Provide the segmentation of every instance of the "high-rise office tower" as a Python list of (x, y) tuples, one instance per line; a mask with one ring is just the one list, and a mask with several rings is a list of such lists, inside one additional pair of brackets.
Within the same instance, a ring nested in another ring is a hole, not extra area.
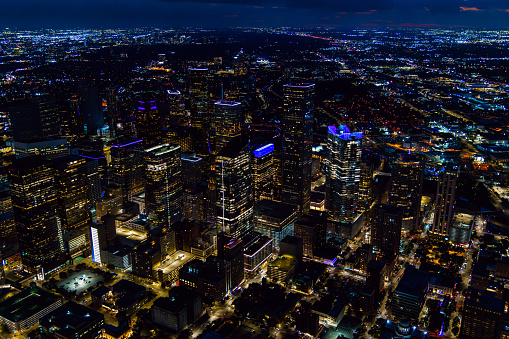
[(160, 143), (161, 135), (161, 118), (160, 113), (155, 100), (147, 100), (146, 99), (137, 101), (136, 120), (136, 125), (137, 137), (143, 140), (143, 145), (145, 148), (152, 147)]
[(145, 150), (146, 181), (145, 186), (145, 204), (149, 221), (150, 228), (163, 227), (167, 227), (182, 219), (183, 215), (182, 206), (183, 200), (183, 194), (181, 168), (180, 147), (175, 145), (164, 144)]
[(217, 247), (218, 257), (225, 261), (226, 288), (229, 293), (230, 293), (242, 283), (244, 279), (244, 264), (243, 241), (240, 239), (236, 239), (233, 237), (222, 233), (218, 234)]
[(132, 196), (141, 192), (144, 188), (144, 153), (142, 149), (142, 140), (137, 139), (124, 142), (117, 143), (111, 146), (111, 152), (112, 182), (121, 186), (124, 197), (124, 204), (128, 201), (132, 201)]
[(49, 271), (63, 263), (63, 253), (64, 249), (60, 224), (57, 213), (57, 197), (55, 188), (54, 173), (47, 160), (39, 155), (15, 160), (9, 169), (9, 183), (11, 191), (12, 202), (23, 265), (32, 270), (40, 270)]
[(166, 126), (177, 125), (185, 127), (189, 127), (189, 117), (187, 112), (185, 109), (185, 102), (184, 97), (180, 91), (175, 91), (167, 90), (166, 95), (169, 107), (169, 115), (167, 118)]
[(98, 89), (96, 85), (91, 81), (81, 79), (78, 85), (78, 88), (81, 99), (80, 110), (83, 116), (85, 126), (86, 134), (91, 135), (97, 135), (97, 130), (103, 127), (104, 123), (104, 119), (102, 107), (101, 103), (102, 103), (98, 93)]
[(362, 161), (361, 164), (360, 178), (359, 189), (359, 201), (358, 206), (360, 210), (368, 210), (373, 202), (373, 195), (372, 191), (373, 185), (373, 163), (366, 161)]
[(181, 152), (182, 169), (182, 173), (183, 183), (185, 187), (189, 187), (200, 183), (202, 179), (202, 174), (203, 158), (197, 157), (195, 153), (187, 153)]
[(403, 213), (403, 208), (384, 204), (377, 204), (374, 209), (374, 214), (372, 222), (372, 244), (377, 253), (378, 253), (377, 258), (385, 259), (389, 261), (395, 258), (399, 254), (399, 250), (401, 238), (401, 232)]
[(469, 287), (464, 303), (459, 338), (464, 339), (476, 339), (480, 338), (487, 339), (495, 339), (500, 338), (501, 331), (504, 315), (505, 304), (503, 299), (497, 298), (496, 292), (479, 290)]
[(301, 84), (290, 84), (284, 86), (284, 110), (282, 122), (283, 147), (282, 158), (282, 182), (281, 201), (298, 205), (305, 214), (310, 208), (311, 180), (312, 144), (314, 97), (315, 92), (314, 84), (299, 83)]
[(403, 230), (409, 230), (418, 229), (420, 225), (420, 210), (422, 194), (423, 179), (424, 175), (423, 164), (414, 157), (403, 155), (393, 165), (391, 191), (389, 202), (390, 204), (404, 208), (403, 221)]
[(208, 68), (189, 68), (189, 85), (191, 109), (191, 124), (193, 129), (194, 149), (199, 156), (208, 156), (210, 153), (210, 136), (211, 116), (209, 106), (209, 86), (208, 82), (209, 72)]
[(305, 257), (312, 258), (317, 255), (318, 249), (325, 248), (326, 242), (326, 233), (327, 219), (325, 213), (311, 210), (306, 214), (301, 216), (295, 221), (294, 228), (294, 233), (295, 237), (303, 238), (303, 253)]
[(239, 137), (230, 141), (218, 154), (215, 161), (216, 183), (216, 216), (217, 224), (223, 232), (239, 239), (251, 232), (252, 228), (253, 206), (252, 179), (249, 144), (247, 138)]
[(275, 169), (274, 162), (274, 144), (270, 143), (257, 148), (253, 152), (252, 164), (253, 178), (253, 188), (255, 203), (261, 200), (266, 199), (273, 200), (275, 187), (274, 186)]
[(46, 138), (57, 138), (59, 135), (59, 127), (60, 117), (57, 106), (53, 98), (47, 94), (40, 94), (26, 100), (13, 102), (8, 108), (12, 131), (12, 136), (15, 141), (31, 141)]
[(437, 187), (437, 191), (435, 199), (435, 208), (433, 224), (430, 232), (432, 236), (448, 237), (453, 215), (453, 211), (455, 200), (455, 193), (459, 171), (459, 166), (449, 165), (442, 169), (442, 173), (439, 175), (439, 179)]
[(338, 128), (331, 126), (328, 127), (328, 139), (327, 143), (328, 153), (326, 173), (326, 207), (332, 220), (347, 220), (355, 217), (358, 213), (359, 191), (360, 183), (362, 143), (363, 133), (359, 132), (351, 133), (349, 129), (346, 125), (342, 125)]
[(241, 123), (242, 115), (240, 102), (228, 101), (221, 100), (215, 103), (215, 145), (216, 151), (220, 151), (229, 141), (236, 137), (241, 135)]
[(80, 228), (87, 225), (91, 222), (91, 216), (90, 211), (91, 207), (90, 194), (90, 188), (87, 173), (87, 164), (84, 158), (74, 155), (73, 154), (53, 161), (52, 165), (55, 175), (55, 184), (57, 197), (58, 213), (60, 219), (62, 231), (66, 232)]
[(84, 129), (83, 118), (80, 113), (79, 106), (79, 97), (75, 95), (64, 103), (60, 105), (59, 109), (60, 113), (61, 122), (60, 126), (61, 130), (60, 135), (64, 137), (70, 142), (74, 144), (80, 138), (84, 137)]

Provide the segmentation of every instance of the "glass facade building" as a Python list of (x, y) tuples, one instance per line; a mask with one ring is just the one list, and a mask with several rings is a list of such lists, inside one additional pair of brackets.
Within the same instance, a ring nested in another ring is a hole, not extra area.
[(311, 180), (312, 146), (313, 120), (314, 98), (315, 91), (314, 84), (290, 84), (284, 86), (284, 109), (282, 123), (283, 149), (282, 154), (282, 182), (281, 201), (293, 204), (300, 206), (303, 213), (307, 212), (310, 208)]
[(349, 220), (355, 218), (358, 213), (359, 192), (360, 184), (362, 144), (363, 133), (359, 132), (351, 133), (349, 129), (346, 125), (342, 125), (338, 128), (334, 126), (328, 126), (328, 136), (327, 140), (328, 154), (326, 172), (326, 207), (332, 220)]
[(150, 228), (167, 227), (182, 219), (183, 215), (183, 194), (181, 168), (180, 146), (164, 144), (145, 150), (145, 175), (146, 179), (145, 188), (145, 202)]

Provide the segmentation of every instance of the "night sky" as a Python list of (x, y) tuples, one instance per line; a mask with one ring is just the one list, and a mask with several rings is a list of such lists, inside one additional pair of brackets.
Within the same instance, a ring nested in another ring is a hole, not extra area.
[(159, 0), (11, 0), (0, 0), (0, 27), (16, 29), (33, 28), (112, 28), (157, 27), (166, 28), (177, 27), (202, 27), (206, 28), (239, 27), (273, 27), (292, 26), (297, 27), (336, 26), (341, 28), (402, 26), (407, 27), (462, 27), (485, 28), (509, 28), (509, 0), (317, 0), (221, 0), (213, 2), (204, 0), (186, 1)]

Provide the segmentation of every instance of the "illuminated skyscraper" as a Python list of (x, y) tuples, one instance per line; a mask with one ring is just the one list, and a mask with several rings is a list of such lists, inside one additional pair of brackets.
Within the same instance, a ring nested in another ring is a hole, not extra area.
[(9, 183), (16, 226), (23, 265), (33, 270), (41, 270), (48, 271), (63, 263), (63, 252), (64, 248), (57, 211), (57, 197), (55, 188), (54, 173), (47, 160), (39, 156), (33, 156), (15, 160), (9, 169)]
[(209, 87), (208, 82), (209, 70), (206, 68), (189, 68), (189, 86), (191, 106), (191, 122), (194, 133), (193, 132), (194, 144), (194, 149), (199, 156), (208, 156), (210, 152), (209, 140), (210, 136), (211, 116), (208, 102), (209, 100)]
[(124, 197), (124, 203), (132, 200), (132, 196), (141, 192), (144, 188), (144, 156), (142, 148), (142, 141), (140, 139), (117, 143), (111, 146), (111, 152), (112, 182), (121, 186)]
[(310, 208), (311, 178), (312, 145), (314, 97), (315, 92), (314, 88), (314, 84), (292, 84), (284, 86), (284, 110), (282, 122), (283, 143), (282, 162), (282, 187), (281, 198), (283, 202), (289, 203), (297, 205), (301, 208), (301, 212), (306, 213)]
[(55, 184), (57, 196), (58, 208), (58, 212), (63, 232), (77, 229), (87, 225), (91, 222), (91, 217), (90, 210), (91, 206), (90, 197), (90, 187), (87, 175), (87, 163), (85, 159), (75, 155), (71, 155), (66, 157), (55, 160), (52, 165), (55, 171)]
[(154, 146), (160, 144), (161, 134), (161, 118), (157, 104), (156, 100), (145, 100), (137, 101), (136, 120), (136, 125), (137, 137), (143, 140), (143, 144), (145, 148)]
[(404, 208), (403, 221), (403, 230), (409, 230), (418, 229), (420, 225), (420, 210), (424, 172), (422, 163), (414, 158), (407, 156), (402, 156), (399, 160), (395, 162), (393, 166), (392, 177), (391, 192), (389, 202), (390, 204)]
[(476, 339), (480, 338), (487, 339), (494, 339), (501, 338), (501, 331), (504, 320), (504, 310), (506, 307), (503, 299), (497, 297), (496, 292), (492, 291), (478, 290), (474, 288), (470, 287), (468, 291), (464, 302), (459, 339)]
[(215, 161), (217, 202), (216, 203), (216, 215), (217, 225), (226, 233), (238, 239), (250, 233), (252, 229), (253, 202), (252, 183), (252, 179), (249, 144), (247, 138), (239, 137), (230, 141), (218, 154)]
[(150, 228), (167, 227), (182, 219), (183, 215), (182, 206), (183, 200), (183, 194), (181, 170), (180, 147), (175, 145), (164, 144), (145, 150), (146, 181), (145, 188), (145, 202)]
[(358, 210), (361, 164), (362, 143), (363, 133), (359, 132), (351, 133), (349, 129), (346, 125), (342, 125), (338, 128), (331, 126), (328, 127), (328, 143), (327, 141), (328, 154), (326, 174), (326, 207), (332, 220), (347, 220), (356, 217)]
[(449, 235), (454, 211), (453, 212), (455, 201), (455, 193), (459, 171), (459, 167), (450, 165), (442, 169), (437, 187), (437, 191), (435, 199), (435, 208), (433, 224), (430, 233), (433, 236), (447, 237)]
[(167, 120), (166, 126), (177, 125), (185, 127), (189, 127), (189, 118), (188, 113), (185, 109), (185, 103), (183, 95), (180, 91), (175, 91), (167, 90), (167, 99), (169, 107), (169, 116)]
[(265, 199), (273, 200), (275, 187), (274, 186), (275, 169), (274, 162), (274, 144), (270, 143), (270, 144), (265, 145), (258, 148), (253, 151), (252, 165), (253, 175), (253, 187), (255, 202)]
[(401, 238), (401, 231), (403, 215), (403, 208), (395, 206), (379, 204), (374, 207), (374, 214), (372, 222), (372, 245), (379, 255), (379, 259), (384, 259), (391, 261), (399, 254), (399, 250)]
[(220, 151), (229, 141), (236, 137), (241, 135), (241, 123), (242, 115), (240, 102), (228, 101), (219, 101), (215, 103), (215, 145), (216, 151)]

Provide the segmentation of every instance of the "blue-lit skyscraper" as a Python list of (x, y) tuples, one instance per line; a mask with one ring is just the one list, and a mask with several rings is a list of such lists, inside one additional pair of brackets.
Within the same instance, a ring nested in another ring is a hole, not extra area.
[(307, 212), (310, 207), (311, 181), (312, 143), (313, 121), (314, 97), (315, 91), (314, 84), (300, 83), (284, 85), (284, 110), (282, 122), (283, 149), (282, 154), (282, 183), (281, 200), (284, 202), (298, 205), (303, 213)]
[(326, 175), (326, 207), (329, 212), (329, 217), (333, 220), (347, 220), (355, 217), (357, 214), (359, 195), (360, 171), (363, 133), (359, 132), (351, 133), (349, 129), (345, 124), (339, 127), (333, 126), (328, 126), (328, 136), (327, 141), (328, 153)]
[(275, 177), (274, 154), (274, 144), (270, 143), (256, 148), (253, 152), (252, 164), (253, 176), (253, 188), (255, 203), (263, 199), (273, 200), (275, 192), (274, 181)]

